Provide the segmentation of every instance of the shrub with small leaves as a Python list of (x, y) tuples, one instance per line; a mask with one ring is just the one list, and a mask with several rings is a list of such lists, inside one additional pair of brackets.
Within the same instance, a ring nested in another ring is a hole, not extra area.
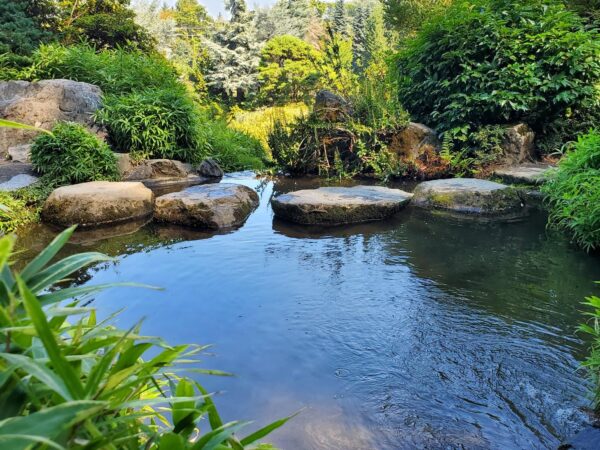
[(116, 158), (108, 145), (89, 132), (81, 125), (73, 123), (58, 123), (53, 129), (51, 134), (41, 134), (35, 140), (31, 149), (31, 160), (34, 168), (52, 182), (59, 184), (69, 184), (100, 180), (115, 180), (119, 177)]
[(36, 215), (34, 211), (28, 208), (25, 201), (14, 196), (11, 193), (0, 191), (0, 234), (2, 234), (13, 231), (24, 225), (35, 221)]

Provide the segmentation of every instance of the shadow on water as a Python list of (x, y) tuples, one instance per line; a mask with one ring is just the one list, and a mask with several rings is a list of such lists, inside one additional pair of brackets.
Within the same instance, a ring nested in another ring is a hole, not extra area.
[[(216, 399), (226, 419), (254, 419), (261, 424), (306, 406), (307, 410), (271, 438), (284, 449), (552, 448), (587, 424), (587, 387), (577, 361), (583, 357), (584, 345), (573, 332), (582, 316), (579, 310), (582, 298), (594, 292), (593, 280), (600, 278), (600, 260), (571, 247), (562, 237), (547, 234), (544, 215), (535, 212), (519, 223), (483, 223), (440, 217), (408, 208), (389, 221), (331, 228), (306, 228), (273, 219), (268, 200), (275, 194), (320, 185), (320, 179), (260, 181), (244, 173), (223, 180), (243, 183), (258, 190), (262, 204), (242, 228), (222, 235), (150, 224), (128, 234), (95, 240), (81, 237), (65, 251), (98, 250), (117, 257), (117, 261), (88, 270), (76, 282), (136, 281), (165, 287), (165, 292), (116, 290), (98, 295), (96, 305), (104, 316), (124, 306), (123, 326), (146, 317), (144, 330), (173, 342), (214, 343), (215, 354), (205, 365), (236, 373), (235, 379), (210, 378), (202, 380), (211, 390), (228, 392)], [(37, 230), (24, 237), (21, 245), (32, 254), (50, 239), (51, 233)]]

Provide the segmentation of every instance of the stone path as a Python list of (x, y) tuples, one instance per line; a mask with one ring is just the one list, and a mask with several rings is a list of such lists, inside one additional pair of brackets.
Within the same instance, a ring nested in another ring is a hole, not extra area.
[(494, 175), (502, 179), (505, 183), (516, 184), (521, 184), (538, 185), (543, 183), (548, 172), (552, 167), (551, 165), (539, 163), (528, 163), (524, 164), (499, 168), (494, 171)]

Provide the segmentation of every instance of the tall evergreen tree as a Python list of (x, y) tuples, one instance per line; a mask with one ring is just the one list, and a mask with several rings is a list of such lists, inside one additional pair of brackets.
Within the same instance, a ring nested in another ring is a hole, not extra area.
[(346, 13), (346, 9), (344, 0), (336, 0), (333, 12), (333, 22), (332, 27), (334, 32), (342, 35), (343, 36), (347, 36), (348, 29)]
[(382, 5), (379, 3), (371, 10), (366, 23), (366, 36), (367, 50), (370, 60), (381, 61), (383, 60), (387, 52), (391, 49), (390, 40), (386, 36), (386, 32), (384, 10)]
[(353, 68), (356, 73), (362, 73), (368, 64), (370, 58), (367, 39), (367, 22), (370, 14), (367, 7), (361, 6), (356, 11), (353, 22), (352, 50), (353, 52)]
[(12, 53), (25, 55), (33, 51), (42, 39), (48, 37), (48, 33), (44, 32), (36, 23), (34, 19), (28, 13), (28, 6), (26, 1), (21, 0), (0, 1), (0, 54), (5, 53)]

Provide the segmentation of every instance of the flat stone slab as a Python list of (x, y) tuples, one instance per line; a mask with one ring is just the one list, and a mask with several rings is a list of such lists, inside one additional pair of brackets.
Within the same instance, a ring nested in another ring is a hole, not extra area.
[(42, 217), (44, 221), (63, 226), (78, 224), (83, 227), (89, 227), (109, 225), (142, 219), (151, 215), (153, 211), (154, 201), (154, 194), (140, 182), (118, 182), (96, 181), (60, 187), (54, 190), (44, 204), (42, 212)]
[(379, 186), (356, 186), (354, 187), (324, 187), (316, 189), (302, 190), (280, 195), (272, 200), (273, 211), (277, 217), (293, 222), (305, 225), (336, 225), (381, 220), (392, 216), (398, 212), (410, 201), (412, 194), (396, 189), (391, 189)]
[(259, 204), (258, 194), (252, 189), (243, 185), (228, 183), (219, 183), (191, 187), (181, 191), (160, 196), (156, 200), (154, 218), (160, 222), (213, 230), (236, 227), (242, 225), (250, 214)]
[(509, 186), (486, 180), (463, 178), (461, 179), (447, 179), (430, 181), (421, 183), (415, 188), (412, 203), (417, 206), (428, 209), (444, 210), (462, 214), (484, 215), (499, 216), (523, 212), (524, 204), (517, 190)]
[(32, 185), (38, 181), (38, 177), (33, 176), (28, 174), (20, 174), (14, 176), (7, 181), (0, 183), (0, 191), (13, 191)]
[(521, 165), (511, 166), (499, 168), (494, 171), (494, 175), (500, 178), (506, 183), (535, 185), (544, 183), (549, 171), (553, 167), (545, 164), (523, 164)]
[(35, 173), (33, 169), (31, 164), (25, 163), (13, 162), (4, 160), (0, 162), (0, 182), (4, 182), (8, 181), (14, 177), (18, 175), (24, 174), (32, 176), (35, 176)]

